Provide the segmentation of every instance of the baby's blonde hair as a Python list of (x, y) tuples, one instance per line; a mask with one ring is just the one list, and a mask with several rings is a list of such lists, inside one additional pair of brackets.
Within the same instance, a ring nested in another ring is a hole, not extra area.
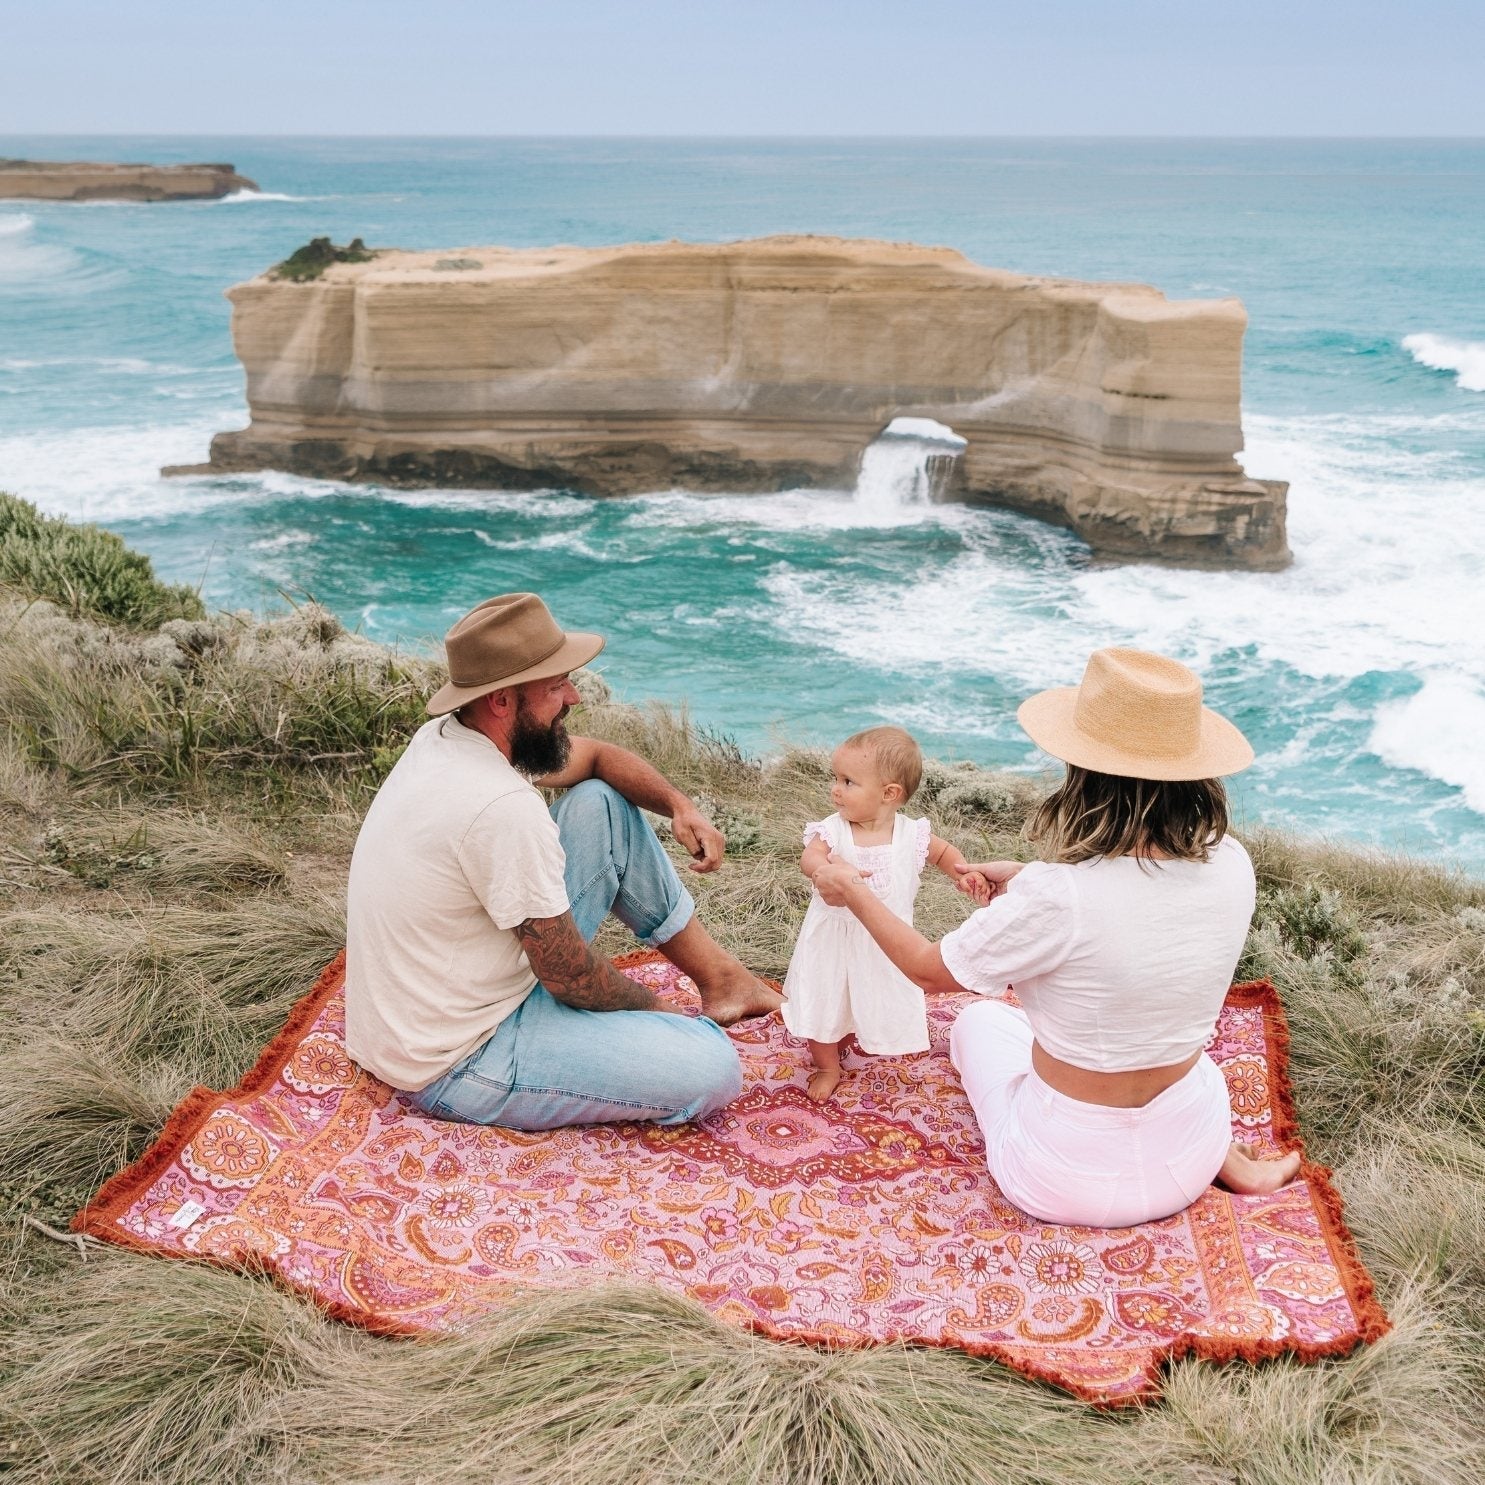
[(886, 781), (897, 784), (904, 790), (903, 803), (911, 798), (921, 783), (923, 764), (921, 748), (908, 732), (897, 726), (878, 726), (861, 731), (846, 739), (842, 746), (861, 748), (871, 756)]

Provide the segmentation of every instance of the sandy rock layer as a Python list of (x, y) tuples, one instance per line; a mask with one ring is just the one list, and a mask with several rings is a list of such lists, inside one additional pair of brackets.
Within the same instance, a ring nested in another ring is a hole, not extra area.
[(660, 489), (763, 491), (795, 487), (850, 488), (864, 449), (895, 416), (932, 417), (968, 441), (950, 487), (954, 497), (1006, 506), (1073, 528), (1101, 554), (1264, 569), (1287, 563), (1284, 482), (1248, 479), (1238, 463), (1244, 309), (1238, 300), (1171, 302), (1152, 287), (1033, 278), (985, 268), (948, 249), (814, 237), (780, 237), (724, 244), (665, 243), (600, 249), (385, 251), (367, 263), (337, 264), (306, 284), (263, 276), (231, 289), (235, 346), (246, 370), (251, 426), (213, 440), (210, 469), (280, 468), (316, 476), (444, 486), (559, 487), (611, 496)]
[(231, 164), (195, 164), (167, 165), (73, 162), (45, 162), (5, 159), (0, 160), (0, 199), (27, 199), (69, 201), (116, 200), (149, 202), (183, 200), (216, 199), (240, 190), (258, 190), (255, 182), (237, 173)]

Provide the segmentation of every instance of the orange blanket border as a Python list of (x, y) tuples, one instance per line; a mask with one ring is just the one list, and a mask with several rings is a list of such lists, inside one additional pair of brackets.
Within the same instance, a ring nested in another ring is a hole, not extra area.
[[(1281, 1145), (1302, 1150), (1301, 1175), (1310, 1190), (1321, 1227), (1357, 1320), (1356, 1334), (1321, 1343), (1286, 1340), (1243, 1341), (1194, 1336), (1180, 1337), (1152, 1351), (1166, 1362), (1190, 1355), (1219, 1364), (1233, 1361), (1258, 1362), (1289, 1354), (1304, 1362), (1342, 1356), (1385, 1335), (1392, 1327), (1344, 1218), (1344, 1202), (1334, 1187), (1331, 1169), (1304, 1157), (1289, 1071), (1289, 1035), (1281, 998), (1271, 981), (1253, 981), (1231, 987), (1225, 1004), (1261, 1008), (1275, 1138)], [(217, 1105), (226, 1100), (251, 1098), (266, 1090), (278, 1078), (325, 1003), (342, 985), (345, 960), (344, 950), (322, 972), (313, 988), (295, 1005), (283, 1025), (236, 1088), (224, 1093), (199, 1085), (177, 1106), (148, 1150), (108, 1180), (71, 1221), (71, 1230), (141, 1253), (157, 1254), (150, 1243), (120, 1229), (117, 1223), (165, 1167), (178, 1157)], [(1107, 1398), (1005, 1347), (964, 1337), (952, 1340), (906, 1338), (906, 1344), (959, 1351), (996, 1362), (1107, 1411), (1146, 1405), (1149, 1395)], [(272, 1270), (259, 1272), (334, 1319), (380, 1335), (404, 1337), (423, 1334), (417, 1327), (319, 1299), (283, 1282)], [(864, 1336), (858, 1343), (822, 1333), (796, 1332), (780, 1338), (758, 1323), (744, 1327), (766, 1338), (833, 1349), (864, 1349), (879, 1342)], [(664, 958), (654, 950), (639, 950), (613, 957), (615, 968), (638, 967)], [(241, 1274), (244, 1264), (211, 1254), (192, 1259)]]
[(1255, 1362), (1289, 1354), (1302, 1361), (1346, 1356), (1363, 1344), (1374, 1343), (1393, 1328), (1344, 1218), (1344, 1203), (1333, 1182), (1333, 1170), (1308, 1158), (1300, 1135), (1290, 1071), (1290, 1035), (1281, 997), (1271, 981), (1261, 979), (1232, 986), (1224, 1004), (1261, 1009), (1268, 1067), (1274, 1138), (1282, 1148), (1297, 1148), (1301, 1154), (1300, 1176), (1308, 1186), (1321, 1228), (1358, 1323), (1356, 1335), (1327, 1342), (1263, 1341), (1223, 1341), (1202, 1337), (1178, 1338), (1166, 1348), (1166, 1355), (1173, 1360), (1189, 1354), (1218, 1363), (1236, 1360)]

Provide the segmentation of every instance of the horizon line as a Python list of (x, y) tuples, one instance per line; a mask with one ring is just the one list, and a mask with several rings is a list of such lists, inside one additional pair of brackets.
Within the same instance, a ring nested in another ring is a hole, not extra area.
[(1485, 142), (1485, 133), (1469, 134), (1260, 133), (1254, 134), (1156, 133), (1113, 134), (1063, 133), (824, 133), (638, 133), (524, 132), (517, 133), (409, 132), (249, 132), (130, 130), (41, 131), (7, 130), (0, 138), (60, 139), (93, 138), (228, 139), (336, 139), (359, 140), (398, 139), (457, 140), (590, 140), (642, 142), (663, 141), (812, 141), (826, 142), (937, 141), (1177, 142), (1184, 141), (1223, 142), (1283, 141), (1330, 142)]

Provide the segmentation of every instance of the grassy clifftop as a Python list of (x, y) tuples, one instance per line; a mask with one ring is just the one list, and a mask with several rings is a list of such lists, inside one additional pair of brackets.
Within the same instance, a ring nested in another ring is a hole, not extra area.
[[(61, 1227), (102, 1178), (140, 1152), (193, 1084), (232, 1085), (342, 941), (344, 876), (360, 816), (442, 674), (350, 634), (314, 605), (278, 618), (204, 614), (193, 595), (163, 586), (111, 536), (48, 523), (8, 501), (0, 506), (0, 1338), (0, 1477), (17, 1480), (278, 1480), (869, 1481), (1216, 1482), (1476, 1480), (1485, 1430), (1485, 887), (1428, 867), (1259, 831), (1248, 836), (1262, 891), (1242, 973), (1271, 975), (1289, 1007), (1299, 1108), (1311, 1154), (1336, 1167), (1349, 1217), (1397, 1327), (1380, 1345), (1326, 1367), (1175, 1365), (1162, 1406), (1109, 1419), (984, 1363), (953, 1354), (888, 1349), (834, 1354), (762, 1342), (725, 1328), (688, 1304), (645, 1289), (534, 1297), (456, 1338), (413, 1345), (345, 1329), (258, 1280), (110, 1251), (80, 1256), (24, 1219)], [(724, 871), (691, 882), (717, 935), (760, 970), (780, 974), (806, 901), (796, 864), (800, 824), (823, 808), (824, 757), (794, 748), (763, 764), (669, 711), (615, 705), (594, 677), (576, 728), (633, 746), (708, 805), (733, 841)], [(918, 804), (970, 854), (1014, 855), (1035, 787), (1025, 779), (935, 763)], [(939, 933), (963, 917), (963, 902), (935, 880), (920, 897), (920, 926)]]

